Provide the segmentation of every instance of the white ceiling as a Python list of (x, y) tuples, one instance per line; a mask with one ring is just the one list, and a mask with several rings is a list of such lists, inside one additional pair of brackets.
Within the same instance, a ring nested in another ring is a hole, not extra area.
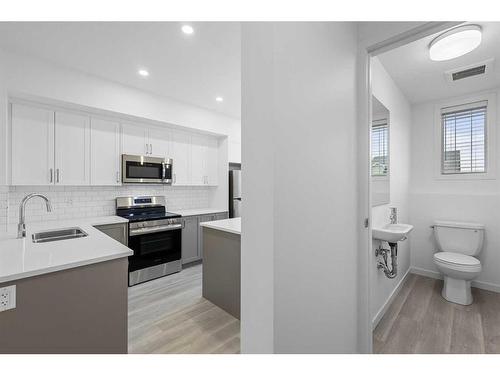
[[(474, 24), (479, 24), (483, 28), (482, 43), (477, 49), (463, 56), (447, 61), (433, 61), (429, 59), (428, 45), (436, 35), (430, 36), (382, 54), (378, 57), (389, 74), (411, 103), (416, 103), (453, 97), (493, 88), (500, 86), (500, 22), (481, 22)], [(492, 71), (488, 75), (472, 77), (454, 82), (446, 80), (444, 72), (458, 68), (464, 67), (490, 59), (495, 59)]]
[[(48, 22), (44, 23), (34, 22), (0, 22), (0, 48), (43, 59), (126, 85), (216, 111), (235, 117), (240, 118), (240, 25), (236, 22), (211, 22), (189, 23), (196, 30), (191, 36), (181, 32), (182, 22)], [(151, 75), (147, 78), (140, 77), (136, 72), (142, 68), (148, 70)], [(221, 103), (215, 101), (216, 96), (222, 96), (225, 100)]]

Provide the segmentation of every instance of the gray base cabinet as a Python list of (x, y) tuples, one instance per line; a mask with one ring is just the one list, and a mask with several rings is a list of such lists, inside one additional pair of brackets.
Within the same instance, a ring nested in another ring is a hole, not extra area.
[(196, 261), (202, 260), (203, 256), (203, 250), (202, 231), (199, 225), (202, 222), (220, 220), (229, 218), (227, 211), (222, 213), (194, 216), (183, 217), (182, 242), (182, 264), (187, 264)]
[(40, 275), (5, 283), (0, 283), (0, 287), (16, 284), (16, 309), (0, 312), (0, 354), (127, 354), (128, 339), (128, 262), (127, 257), (113, 260)]
[(198, 247), (198, 216), (194, 216), (190, 217), (183, 218), (182, 241), (182, 263), (184, 264), (199, 260), (200, 258)]

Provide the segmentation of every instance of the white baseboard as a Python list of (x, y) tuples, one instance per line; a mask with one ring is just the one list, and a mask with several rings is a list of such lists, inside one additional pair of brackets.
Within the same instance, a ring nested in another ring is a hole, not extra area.
[(443, 276), (438, 272), (421, 268), (417, 267), (410, 267), (410, 273), (411, 273), (432, 278), (437, 279), (443, 279)]
[(372, 321), (372, 329), (375, 329), (378, 324), (386, 312), (390, 305), (401, 289), (405, 281), (411, 272), (411, 268), (409, 268), (401, 279), (396, 286), (385, 302), (379, 310), (375, 316)]
[[(443, 279), (443, 276), (438, 272), (417, 267), (410, 267), (409, 272), (415, 274), (432, 278), (437, 279)], [(500, 293), (500, 285), (486, 282), (477, 280), (472, 280), (472, 286), (481, 289), (495, 292)]]

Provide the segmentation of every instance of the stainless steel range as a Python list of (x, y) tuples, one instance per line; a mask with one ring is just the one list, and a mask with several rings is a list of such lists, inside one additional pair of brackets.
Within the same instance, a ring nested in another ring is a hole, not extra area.
[(181, 271), (182, 226), (181, 215), (166, 212), (165, 198), (161, 196), (139, 196), (137, 197), (116, 197), (116, 215), (129, 219), (129, 231), (128, 246), (134, 251), (134, 255), (129, 257), (129, 286)]

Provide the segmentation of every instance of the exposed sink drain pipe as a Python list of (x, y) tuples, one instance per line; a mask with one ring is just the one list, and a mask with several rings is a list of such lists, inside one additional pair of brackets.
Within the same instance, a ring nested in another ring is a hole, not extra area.
[[(377, 250), (376, 248), (375, 253), (376, 257), (377, 256), (381, 255), (383, 260), (379, 260), (377, 263), (377, 269), (382, 269), (387, 278), (392, 279), (397, 276), (397, 243), (388, 243), (391, 249), (384, 249), (381, 244)], [(388, 258), (389, 252), (391, 260), (389, 266)]]

